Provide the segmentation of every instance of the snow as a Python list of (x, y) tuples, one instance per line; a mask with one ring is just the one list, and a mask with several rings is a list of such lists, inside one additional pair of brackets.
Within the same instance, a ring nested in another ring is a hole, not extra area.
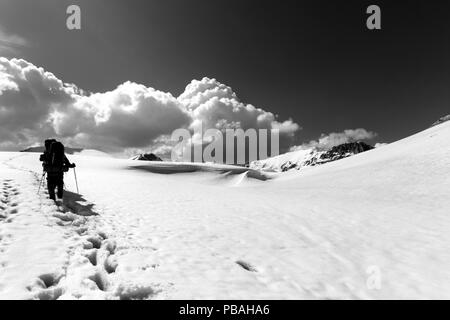
[[(68, 158), (75, 162), (80, 194), (76, 193), (73, 171), (65, 175), (66, 191), (64, 203), (57, 205), (47, 199), (45, 188), (38, 192), (41, 169), (37, 154), (0, 152), (0, 299), (315, 299), (334, 298), (341, 299), (450, 298), (450, 218), (448, 214), (450, 182), (450, 122), (446, 122), (400, 141), (338, 161), (283, 173), (262, 173), (256, 170), (224, 165), (135, 161), (77, 155)], [(373, 270), (377, 271), (378, 286), (372, 287)]]

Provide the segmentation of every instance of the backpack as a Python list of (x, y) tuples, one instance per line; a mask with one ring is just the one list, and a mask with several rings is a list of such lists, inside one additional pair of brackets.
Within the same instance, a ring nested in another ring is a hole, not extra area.
[(50, 173), (60, 173), (68, 170), (65, 166), (65, 158), (66, 158), (64, 150), (64, 145), (60, 142), (55, 141), (51, 144), (50, 149), (48, 155), (48, 160), (46, 164), (46, 171)]
[(51, 145), (55, 142), (57, 142), (57, 140), (53, 139), (46, 139), (44, 143), (45, 149), (44, 153), (49, 153), (50, 151), (50, 149)]

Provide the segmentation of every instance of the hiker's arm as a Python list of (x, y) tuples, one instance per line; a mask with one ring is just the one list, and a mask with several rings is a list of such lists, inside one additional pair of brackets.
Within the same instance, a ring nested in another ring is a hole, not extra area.
[(67, 167), (72, 168), (76, 167), (75, 166), (75, 163), (70, 163), (70, 162), (66, 156), (64, 156), (64, 163)]

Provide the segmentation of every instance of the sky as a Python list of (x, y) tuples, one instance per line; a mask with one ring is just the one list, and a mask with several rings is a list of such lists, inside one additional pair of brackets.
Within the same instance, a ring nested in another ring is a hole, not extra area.
[[(450, 24), (448, 17), (450, 6), (442, 1), (271, 1), (166, 0), (162, 1), (116, 0), (1, 0), (0, 5), (0, 55), (8, 59), (3, 67), (4, 77), (0, 76), (0, 134), (0, 148), (9, 149), (32, 142), (31, 136), (41, 138), (55, 132), (76, 144), (85, 144), (91, 147), (109, 146), (116, 151), (126, 147), (144, 148), (165, 143), (161, 137), (168, 131), (154, 126), (166, 126), (170, 129), (212, 119), (211, 126), (217, 126), (223, 116), (230, 127), (237, 122), (264, 128), (281, 127), (290, 145), (299, 145), (334, 134), (347, 136), (365, 130), (358, 138), (366, 138), (372, 143), (394, 141), (424, 129), (439, 118), (450, 113)], [(81, 30), (67, 30), (66, 25), (66, 9), (72, 3), (81, 7)], [(367, 30), (366, 25), (366, 9), (372, 3), (381, 7), (381, 30)], [(48, 74), (22, 79), (31, 66), (53, 73), (58, 98), (48, 96)], [(119, 107), (125, 95), (137, 110), (132, 117)], [(13, 66), (10, 62), (12, 58), (23, 58), (29, 65)], [(134, 127), (137, 132), (125, 132), (119, 137), (111, 137), (115, 132), (126, 131), (125, 124)], [(53, 130), (43, 129), (51, 113)], [(144, 109), (149, 103), (157, 112), (150, 115)], [(205, 89), (216, 93), (205, 100)], [(231, 100), (218, 105), (220, 97)], [(140, 123), (146, 117), (151, 118), (147, 124)], [(22, 83), (16, 88), (8, 82)], [(96, 105), (108, 105), (100, 111)], [(187, 88), (193, 79), (199, 81)], [(234, 107), (238, 114), (229, 114)], [(188, 114), (182, 110), (188, 106)]]

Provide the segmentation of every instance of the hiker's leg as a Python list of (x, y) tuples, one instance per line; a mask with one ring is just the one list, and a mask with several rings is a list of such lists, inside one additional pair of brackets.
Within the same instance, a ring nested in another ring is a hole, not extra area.
[(57, 189), (58, 187), (57, 194), (58, 198), (60, 199), (64, 198), (63, 197), (64, 188), (63, 190), (64, 184), (63, 180), (62, 178), (58, 180)]
[(47, 179), (47, 183), (49, 198), (53, 200), (55, 200), (55, 186), (56, 186), (53, 181), (52, 179)]

